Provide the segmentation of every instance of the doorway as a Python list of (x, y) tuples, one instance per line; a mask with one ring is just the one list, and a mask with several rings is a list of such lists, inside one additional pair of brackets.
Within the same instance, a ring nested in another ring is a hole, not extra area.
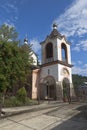
[(63, 100), (65, 101), (69, 101), (70, 99), (70, 84), (68, 79), (66, 78), (64, 78), (63, 81)]
[(56, 84), (54, 78), (51, 76), (49, 76), (45, 78), (43, 82), (43, 87), (40, 89), (42, 89), (41, 92), (41, 98), (46, 99), (53, 99), (54, 100), (56, 96)]

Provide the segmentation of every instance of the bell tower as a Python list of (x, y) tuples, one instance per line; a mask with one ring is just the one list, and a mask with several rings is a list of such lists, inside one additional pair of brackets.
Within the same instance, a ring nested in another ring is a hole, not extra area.
[[(54, 86), (53, 87), (52, 89), (56, 89), (54, 90), (56, 95), (57, 96), (53, 96), (57, 98), (55, 99), (63, 99), (64, 94), (63, 89), (64, 91), (64, 83), (65, 81), (68, 87), (69, 92), (67, 93), (71, 96), (73, 96), (73, 91), (72, 80), (72, 76), (71, 69), (73, 65), (71, 63), (71, 57), (70, 46), (70, 42), (68, 42), (65, 36), (60, 34), (57, 29), (57, 24), (53, 24), (53, 28), (51, 33), (46, 38), (43, 42), (41, 42), (42, 61), (40, 76), (40, 77), (41, 81), (43, 79), (43, 83), (40, 81), (43, 87), (41, 88), (45, 88), (43, 89), (47, 88), (43, 86), (46, 86), (46, 82), (48, 83), (49, 81), (49, 91), (52, 91), (50, 86)], [(50, 80), (54, 79), (55, 83), (53, 84), (50, 83), (52, 82), (48, 80), (49, 78), (49, 77), (53, 78)]]
[(71, 60), (70, 47), (70, 43), (66, 40), (65, 36), (63, 36), (59, 33), (57, 29), (57, 25), (55, 24), (53, 24), (53, 29), (50, 35), (46, 37), (48, 38), (45, 39), (45, 41), (41, 42), (42, 59), (42, 64), (43, 64), (55, 61), (61, 61), (63, 63), (68, 65), (71, 64)]

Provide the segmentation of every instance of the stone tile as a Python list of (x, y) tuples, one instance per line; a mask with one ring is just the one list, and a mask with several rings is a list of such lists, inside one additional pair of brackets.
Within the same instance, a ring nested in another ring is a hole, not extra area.
[[(45, 115), (42, 115), (28, 120), (21, 121), (21, 123), (30, 127), (37, 130), (41, 130), (55, 122), (58, 121), (58, 118)], [(59, 118), (59, 120), (60, 120), (60, 119)]]
[(3, 119), (1, 120), (0, 121), (0, 130), (1, 130), (1, 127), (9, 125), (13, 122), (7, 119)]
[(12, 123), (12, 124), (4, 126), (3, 128), (0, 128), (0, 130), (33, 130), (33, 129), (27, 126), (15, 123)]

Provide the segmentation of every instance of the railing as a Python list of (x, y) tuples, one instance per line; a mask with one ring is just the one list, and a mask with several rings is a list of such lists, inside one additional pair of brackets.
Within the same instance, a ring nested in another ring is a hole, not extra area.
[(48, 63), (54, 61), (53, 57), (51, 58), (49, 58), (45, 60), (45, 63)]

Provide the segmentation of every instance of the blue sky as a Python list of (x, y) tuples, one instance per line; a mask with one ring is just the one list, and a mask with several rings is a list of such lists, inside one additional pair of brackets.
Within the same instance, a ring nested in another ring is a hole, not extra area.
[(72, 73), (75, 74), (86, 75), (87, 77), (87, 0), (0, 0), (0, 25), (1, 25), (5, 23), (15, 27), (17, 31), (19, 34), (19, 40), (20, 38), (23, 43), (23, 40), (26, 34), (28, 35), (29, 43), (32, 43), (33, 45), (33, 49), (38, 55), (40, 59), (40, 47), (39, 43), (44, 40), (47, 35), (51, 32), (52, 28), (52, 25), (55, 21), (58, 25), (58, 31), (62, 34), (66, 36), (68, 40), (72, 43), (71, 45), (71, 49), (72, 63), (74, 66), (72, 69)]

